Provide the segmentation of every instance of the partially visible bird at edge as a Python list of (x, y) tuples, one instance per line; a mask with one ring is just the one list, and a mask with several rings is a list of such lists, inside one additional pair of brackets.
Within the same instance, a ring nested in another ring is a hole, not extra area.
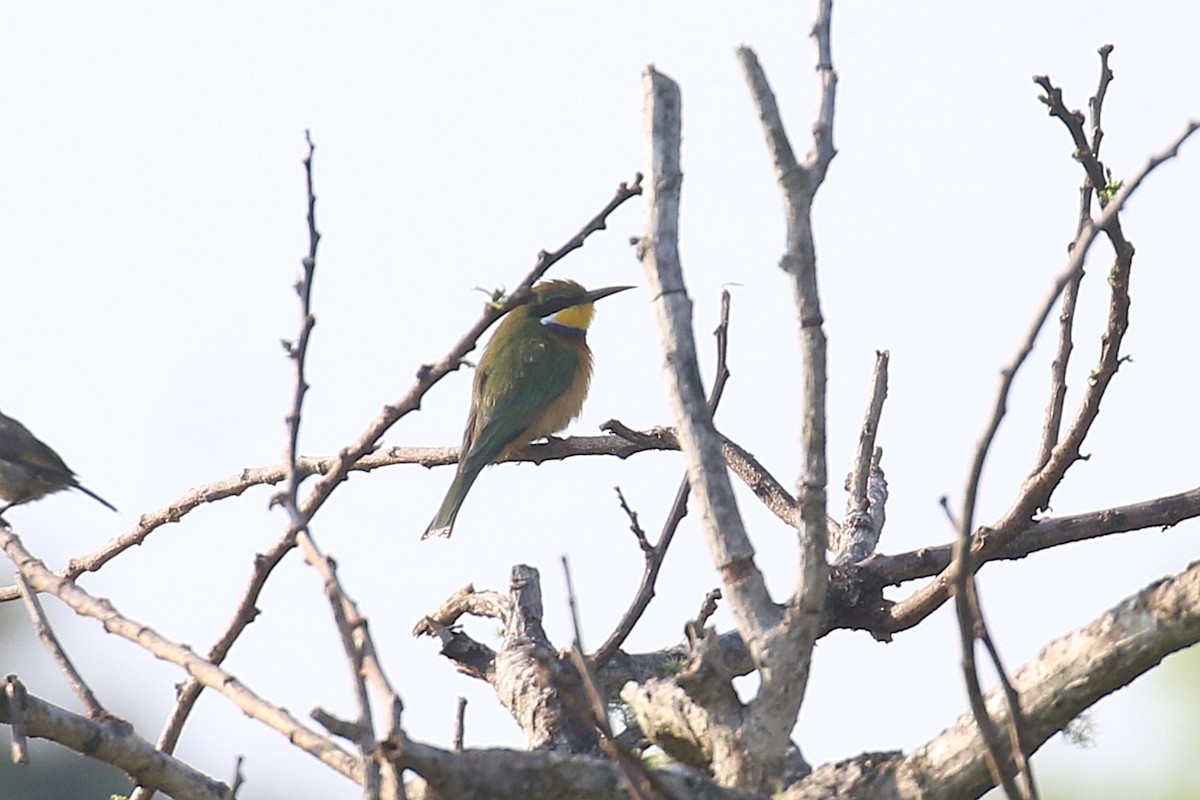
[(457, 471), (443, 503), (421, 538), (449, 537), (466, 495), (484, 467), (504, 459), (528, 443), (560, 431), (580, 413), (589, 388), (592, 370), (592, 355), (585, 336), (595, 314), (594, 301), (634, 287), (617, 286), (588, 291), (574, 280), (554, 279), (538, 283), (532, 288), (533, 300), (510, 311), (498, 325), (481, 358), (474, 377), (471, 408), (464, 433)]
[(0, 413), (0, 502), (0, 516), (14, 506), (40, 499), (49, 494), (69, 488), (77, 489), (112, 510), (117, 510), (113, 505), (79, 483), (75, 474), (54, 450), (35, 436), (20, 422)]

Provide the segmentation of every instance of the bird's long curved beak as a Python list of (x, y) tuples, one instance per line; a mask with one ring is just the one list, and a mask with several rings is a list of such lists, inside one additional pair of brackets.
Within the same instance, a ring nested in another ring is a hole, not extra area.
[(637, 288), (633, 286), (613, 286), (604, 288), (588, 291), (576, 301), (573, 305), (580, 305), (586, 303), (590, 303), (608, 296), (630, 289)]
[(589, 291), (575, 297), (556, 297), (543, 303), (537, 304), (532, 313), (541, 318), (548, 317), (566, 309), (590, 304), (597, 300), (622, 291), (637, 287), (629, 286), (615, 286)]

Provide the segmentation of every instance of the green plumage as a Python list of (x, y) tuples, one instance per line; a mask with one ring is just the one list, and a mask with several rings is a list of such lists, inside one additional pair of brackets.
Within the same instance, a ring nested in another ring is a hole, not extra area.
[(478, 365), (473, 386), (471, 410), (464, 433), (458, 469), (446, 497), (423, 537), (437, 536), (448, 537), (468, 491), (484, 467), (498, 461), (525, 444), (560, 431), (580, 413), (590, 382), (592, 358), (586, 343), (586, 332), (594, 313), (592, 301), (630, 287), (615, 287), (589, 292), (573, 281), (559, 279), (541, 283), (533, 288), (534, 300), (511, 311), (499, 324)]

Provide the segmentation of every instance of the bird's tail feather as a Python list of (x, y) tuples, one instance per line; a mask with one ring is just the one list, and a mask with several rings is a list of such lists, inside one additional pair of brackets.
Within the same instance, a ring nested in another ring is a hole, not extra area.
[(438, 511), (422, 536), (422, 540), (433, 537), (449, 538), (452, 533), (455, 520), (469, 489), (474, 483), (482, 468), (469, 468), (457, 472), (453, 481)]
[(94, 492), (87, 488), (77, 483), (73, 483), (72, 486), (97, 501), (111, 510), (117, 512), (117, 508)]

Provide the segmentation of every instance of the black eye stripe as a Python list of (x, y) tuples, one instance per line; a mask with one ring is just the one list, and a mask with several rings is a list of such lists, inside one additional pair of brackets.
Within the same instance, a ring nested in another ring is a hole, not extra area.
[(530, 313), (535, 316), (540, 317), (547, 317), (565, 309), (586, 301), (581, 298), (557, 297), (530, 306)]

